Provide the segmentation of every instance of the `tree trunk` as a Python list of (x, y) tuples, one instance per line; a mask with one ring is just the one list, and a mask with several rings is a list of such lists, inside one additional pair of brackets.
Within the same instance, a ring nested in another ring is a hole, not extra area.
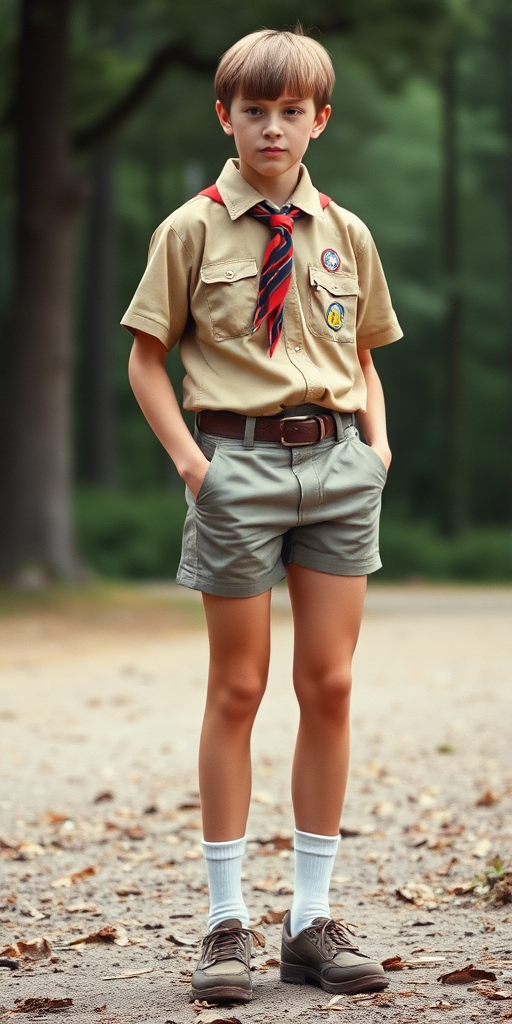
[(443, 527), (446, 533), (452, 536), (460, 535), (467, 525), (468, 516), (467, 499), (467, 483), (463, 447), (463, 383), (462, 322), (463, 306), (460, 277), (461, 273), (459, 209), (459, 159), (457, 117), (457, 53), (454, 45), (449, 45), (445, 51), (443, 72), (441, 78), (442, 118), (442, 241), (446, 294), (446, 307), (443, 336), (444, 343), (445, 417), (443, 500)]
[(113, 487), (116, 479), (116, 458), (114, 392), (113, 338), (114, 240), (113, 183), (113, 148), (105, 144), (93, 155), (91, 180), (94, 191), (90, 207), (86, 255), (85, 324), (84, 350), (82, 371), (83, 395), (82, 434), (81, 443), (83, 476), (87, 481)]
[(67, 35), (70, 0), (23, 0), (16, 109), (16, 195), (14, 292), (9, 335), (6, 398), (6, 469), (0, 549), (0, 565), (4, 576), (14, 578), (28, 566), (36, 567), (42, 579), (80, 580), (85, 575), (74, 545), (71, 508), (70, 421), (71, 338), (73, 279), (73, 247), (75, 222), (83, 197), (83, 186), (72, 173), (68, 133), (68, 98)]

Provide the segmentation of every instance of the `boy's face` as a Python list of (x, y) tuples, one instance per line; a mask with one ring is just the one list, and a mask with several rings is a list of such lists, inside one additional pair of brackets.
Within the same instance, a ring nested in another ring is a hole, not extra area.
[(298, 168), (311, 139), (317, 138), (326, 126), (331, 110), (330, 105), (317, 112), (312, 97), (302, 99), (284, 95), (275, 100), (258, 100), (237, 95), (233, 100), (229, 114), (218, 100), (216, 108), (219, 119), (225, 133), (233, 136), (240, 159), (242, 174), (246, 166), (259, 176), (273, 178), (290, 172)]

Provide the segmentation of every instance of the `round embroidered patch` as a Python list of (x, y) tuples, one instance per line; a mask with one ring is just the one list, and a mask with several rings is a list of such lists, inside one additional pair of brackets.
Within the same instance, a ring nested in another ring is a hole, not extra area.
[(339, 331), (342, 327), (344, 322), (345, 312), (344, 308), (339, 302), (332, 302), (329, 306), (326, 312), (325, 317), (327, 323), (330, 328), (335, 331)]
[(341, 261), (338, 253), (333, 249), (325, 249), (321, 255), (321, 261), (324, 268), (330, 272), (335, 272), (339, 269)]

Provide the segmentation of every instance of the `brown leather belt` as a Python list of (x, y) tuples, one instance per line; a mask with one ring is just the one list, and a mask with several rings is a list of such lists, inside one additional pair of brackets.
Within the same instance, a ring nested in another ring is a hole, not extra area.
[[(323, 413), (277, 417), (264, 416), (255, 418), (254, 441), (262, 441), (279, 442), (285, 446), (304, 446), (318, 443), (321, 439), (336, 435), (336, 422), (332, 414), (327, 411)], [(198, 425), (200, 430), (206, 433), (236, 439), (243, 439), (245, 435), (247, 416), (225, 411), (202, 410), (198, 417)], [(353, 422), (352, 414), (340, 414), (344, 427)]]

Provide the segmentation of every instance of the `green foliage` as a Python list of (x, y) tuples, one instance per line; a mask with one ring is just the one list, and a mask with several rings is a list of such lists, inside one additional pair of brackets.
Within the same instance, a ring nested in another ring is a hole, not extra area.
[(503, 582), (512, 581), (512, 531), (504, 529), (475, 529), (458, 539), (448, 539), (435, 532), (429, 523), (410, 523), (384, 517), (381, 530), (381, 553), (383, 569), (378, 578), (397, 581), (415, 577), (431, 580), (455, 580), (463, 582)]
[(114, 579), (172, 578), (175, 574), (181, 550), (181, 534), (185, 511), (185, 500), (182, 493), (172, 493), (154, 489), (135, 494), (96, 487), (80, 487), (76, 496), (76, 519), (79, 544), (86, 562), (101, 576)]

